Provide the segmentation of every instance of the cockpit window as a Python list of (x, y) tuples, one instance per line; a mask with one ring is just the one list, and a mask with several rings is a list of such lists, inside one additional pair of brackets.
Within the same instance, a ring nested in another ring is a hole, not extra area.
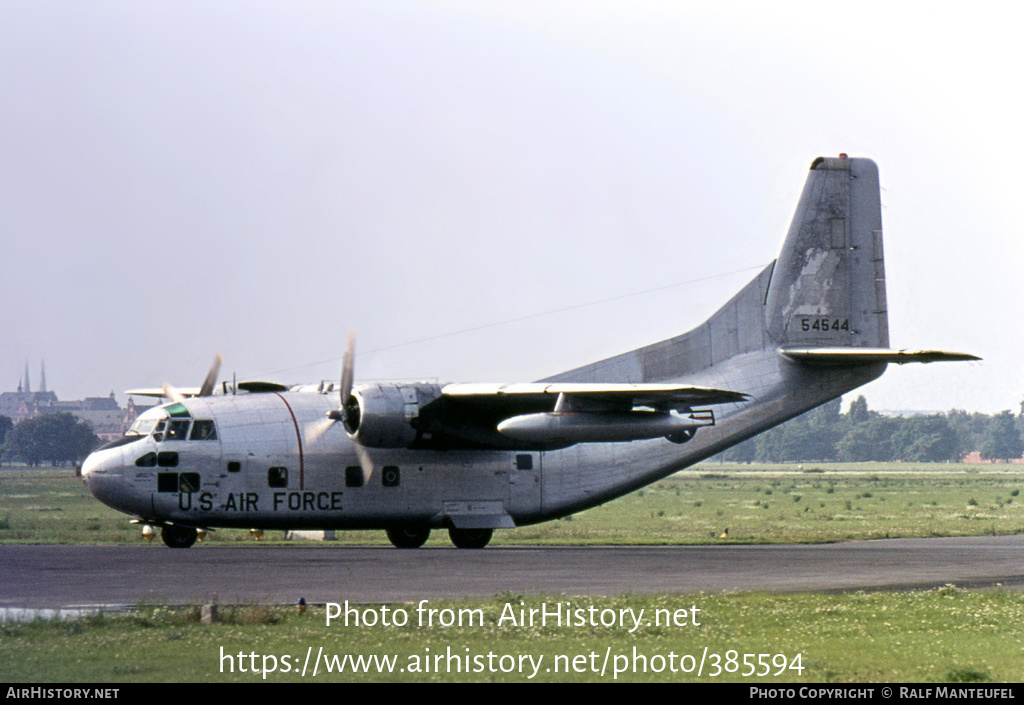
[(179, 417), (190, 418), (191, 416), (187, 408), (182, 403), (174, 403), (164, 407), (164, 408), (170, 417)]
[(126, 433), (127, 436), (145, 436), (150, 434), (156, 426), (158, 419), (152, 418), (138, 418), (132, 425)]
[(186, 419), (173, 419), (168, 422), (164, 438), (165, 441), (184, 441), (188, 436), (188, 432), (190, 421)]
[(198, 419), (193, 424), (190, 439), (194, 441), (199, 440), (217, 440), (216, 428), (213, 421)]

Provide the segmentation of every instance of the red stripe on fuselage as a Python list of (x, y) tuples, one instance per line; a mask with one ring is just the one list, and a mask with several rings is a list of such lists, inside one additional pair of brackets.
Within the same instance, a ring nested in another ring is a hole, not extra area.
[(296, 433), (298, 445), (298, 454), (300, 466), (299, 468), (300, 474), (300, 489), (304, 489), (304, 464), (303, 447), (300, 428), (292, 408), (283, 395), (278, 392), (274, 392), (284, 403), (291, 416)]

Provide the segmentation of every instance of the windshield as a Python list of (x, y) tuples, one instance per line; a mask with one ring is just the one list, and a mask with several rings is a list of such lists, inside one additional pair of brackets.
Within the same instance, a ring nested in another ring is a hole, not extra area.
[(191, 415), (185, 406), (179, 403), (174, 403), (161, 408), (148, 410), (135, 421), (125, 434), (125, 438), (137, 439), (151, 435), (156, 442), (173, 441), (212, 441), (218, 439), (215, 423), (210, 419), (198, 419), (193, 421)]
[(139, 417), (132, 425), (125, 435), (132, 436), (144, 436), (148, 435), (153, 431), (157, 424), (161, 419), (150, 417)]

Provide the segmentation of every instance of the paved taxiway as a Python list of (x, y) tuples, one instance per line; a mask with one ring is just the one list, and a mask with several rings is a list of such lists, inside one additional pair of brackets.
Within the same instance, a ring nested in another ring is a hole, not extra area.
[(968, 588), (1001, 584), (1014, 589), (1024, 588), (1024, 537), (1011, 536), (863, 541), (825, 545), (581, 547), (490, 547), (479, 551), (430, 546), (417, 550), (322, 545), (264, 546), (199, 546), (185, 550), (170, 550), (161, 545), (117, 546), (0, 546), (0, 608), (53, 608), (77, 605), (133, 605), (143, 601), (175, 603), (293, 603), (303, 596), (309, 603), (348, 601), (374, 603), (491, 595), (506, 591), (525, 594), (612, 595), (626, 593), (675, 593), (738, 591), (807, 591), (929, 587), (951, 583)]

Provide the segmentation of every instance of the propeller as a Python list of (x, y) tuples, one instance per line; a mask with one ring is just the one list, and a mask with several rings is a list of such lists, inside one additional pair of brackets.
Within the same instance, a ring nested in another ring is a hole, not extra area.
[[(328, 412), (325, 420), (309, 427), (307, 431), (307, 441), (318, 441), (336, 422), (341, 421), (351, 436), (350, 419), (359, 412), (358, 405), (350, 402), (354, 385), (354, 377), (355, 333), (351, 326), (348, 330), (346, 346), (341, 370), (339, 388), (339, 407)], [(372, 474), (373, 468), (373, 462), (367, 449), (354, 438), (351, 439), (363, 473), (364, 483), (368, 482)]]
[(213, 363), (204, 380), (199, 392), (198, 397), (211, 396), (218, 379), (219, 371), (223, 359), (219, 351), (215, 357)]
[[(348, 331), (346, 346), (342, 367), (339, 392), (339, 409), (329, 417), (335, 420), (340, 420), (351, 433), (350, 422), (354, 414), (359, 412), (357, 404), (350, 403), (354, 381), (355, 330), (350, 327)], [(353, 445), (363, 471), (364, 484), (369, 482), (373, 469), (373, 462), (366, 448), (354, 438), (352, 438)]]
[(218, 352), (200, 388), (193, 388), (179, 389), (167, 381), (160, 389), (138, 389), (128, 390), (127, 394), (136, 395), (162, 397), (175, 402), (181, 402), (189, 397), (200, 396), (209, 396), (213, 395), (223, 358)]
[(354, 361), (355, 333), (351, 326), (348, 330), (346, 347), (343, 359), (339, 391), (340, 409), (347, 413), (348, 410), (346, 406), (351, 395), (354, 381)]
[(162, 396), (173, 402), (182, 402), (187, 397), (167, 381), (162, 385)]
[(367, 449), (361, 444), (353, 439), (353, 445), (359, 460), (360, 465), (363, 471), (363, 476), (364, 484), (368, 483), (372, 474), (373, 468), (373, 462)]

